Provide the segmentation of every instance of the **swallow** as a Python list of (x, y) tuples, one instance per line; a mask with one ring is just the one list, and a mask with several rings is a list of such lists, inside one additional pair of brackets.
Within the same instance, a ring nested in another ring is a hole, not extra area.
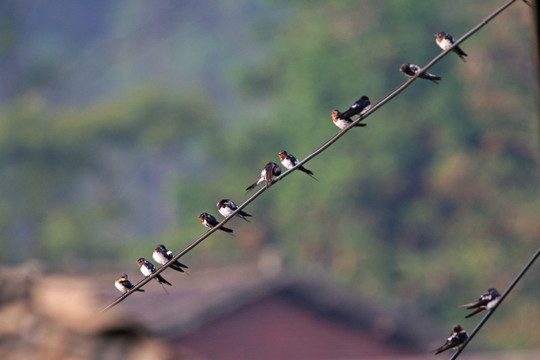
[[(137, 260), (137, 264), (139, 265), (141, 273), (145, 276), (149, 276), (155, 272), (156, 268), (152, 263), (148, 261), (144, 258), (140, 258)], [(166, 284), (170, 286), (172, 286), (172, 284), (165, 279), (159, 274), (154, 278), (161, 284)]]
[(251, 185), (246, 188), (246, 191), (249, 191), (253, 189), (257, 185), (264, 181), (266, 182), (266, 189), (268, 189), (271, 185), (273, 176), (279, 176), (281, 173), (281, 169), (277, 164), (273, 162), (268, 162), (265, 166), (261, 172), (260, 175), (256, 181)]
[[(412, 77), (422, 69), (418, 65), (410, 63), (404, 63), (400, 68), (400, 72), (401, 72), (407, 76)], [(419, 78), (421, 78), (433, 81), (434, 83), (438, 83), (437, 80), (441, 80), (442, 78), (433, 74), (426, 72), (424, 72), (419, 75)]]
[[(214, 216), (205, 212), (204, 212), (199, 215), (202, 224), (206, 227), (210, 229), (214, 228), (219, 223)], [(233, 230), (228, 228), (227, 228), (223, 226), (222, 225), (219, 229), (232, 234)]]
[(444, 345), (435, 350), (435, 354), (438, 354), (442, 352), (452, 348), (457, 349), (461, 345), (468, 339), (468, 335), (466, 331), (458, 324), (453, 326), (453, 331), (450, 335), (446, 341)]
[(495, 288), (489, 288), (487, 292), (480, 296), (478, 301), (466, 304), (460, 307), (465, 307), (468, 309), (476, 309), (474, 311), (464, 318), (469, 318), (473, 316), (486, 310), (491, 310), (495, 306), (498, 301), (500, 296), (501, 296)]
[[(169, 249), (168, 251), (164, 245), (161, 244), (157, 246), (152, 255), (154, 260), (161, 265), (165, 264), (173, 258), (173, 254)], [(180, 272), (184, 272), (184, 269), (186, 269), (189, 267), (176, 260), (169, 267)]]
[[(222, 216), (227, 217), (232, 214), (232, 213), (238, 209), (238, 206), (232, 201), (228, 199), (222, 199), (217, 203), (217, 207), (219, 212)], [(247, 213), (242, 210), (240, 210), (236, 215), (248, 222), (251, 222), (245, 217), (251, 217), (252, 215)]]
[[(128, 275), (123, 273), (119, 279), (115, 281), (115, 286), (120, 292), (125, 293), (131, 290), (134, 286), (128, 279)], [(137, 291), (144, 292), (145, 290), (139, 288), (134, 291)]]
[[(337, 127), (343, 130), (344, 129), (348, 126), (351, 125), (352, 121), (351, 119), (346, 117), (344, 114), (353, 109), (354, 104), (348, 110), (343, 113), (341, 112), (337, 109), (332, 110), (332, 120)], [(368, 109), (366, 109), (363, 113), (361, 109), (360, 112), (360, 117), (366, 111), (368, 111), (371, 106), (372, 105), (368, 105)], [(367, 124), (361, 123), (357, 123), (357, 124), (353, 126), (367, 126)], [(354, 114), (350, 116), (353, 116), (357, 114)], [(361, 99), (356, 102), (363, 100)]]
[[(455, 39), (448, 33), (444, 32), (440, 32), (435, 35), (436, 39), (435, 40), (437, 44), (441, 49), (446, 50), (452, 46), (455, 42)], [(466, 61), (465, 57), (468, 56), (459, 46), (455, 46), (452, 50), (454, 52), (464, 61)]]
[(371, 107), (370, 101), (368, 97), (364, 95), (353, 104), (349, 109), (342, 113), (341, 112), (340, 118), (343, 119), (348, 120), (350, 121), (353, 116), (357, 115), (361, 116), (368, 111)]
[[(291, 154), (287, 153), (284, 149), (278, 153), (281, 162), (285, 168), (290, 169), (299, 164), (299, 160)], [(313, 177), (314, 173), (310, 170), (306, 168), (302, 165), (300, 165), (297, 169)]]

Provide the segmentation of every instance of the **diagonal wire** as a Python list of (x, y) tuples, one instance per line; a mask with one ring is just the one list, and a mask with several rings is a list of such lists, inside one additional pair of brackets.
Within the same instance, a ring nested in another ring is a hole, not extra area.
[(476, 334), (483, 326), (509, 293), (511, 292), (514, 287), (528, 270), (540, 255), (540, 247), (533, 256), (517, 276), (508, 287), (497, 302), (493, 308), (487, 313), (477, 325), (471, 333), (468, 338), (463, 345), (458, 348), (458, 349), (450, 359), (453, 360), (457, 358), (472, 339)]
[[(362, 121), (404, 90), (423, 73), (445, 56), (454, 48), (478, 31), (494, 18), (508, 8), (508, 7), (517, 0), (509, 0), (505, 4), (498, 8), (460, 38), (455, 41), (453, 45), (436, 56), (418, 72), (388, 94), (375, 104), (362, 116), (355, 120), (347, 127), (341, 130), (306, 157), (295, 166), (274, 179), (272, 184), (283, 179), (296, 169), (324, 151), (334, 143), (347, 132), (351, 130), (354, 125)], [(152, 274), (146, 277), (138, 283), (129, 291), (123, 294), (102, 310), (103, 313), (115, 306), (162, 272), (174, 262), (197, 246), (202, 241), (219, 229), (220, 226), (225, 224), (241, 210), (267, 190), (266, 187), (262, 187), (254, 194), (243, 203), (232, 213), (213, 228), (208, 231), (198, 238), (176, 255), (168, 262), (160, 267)]]

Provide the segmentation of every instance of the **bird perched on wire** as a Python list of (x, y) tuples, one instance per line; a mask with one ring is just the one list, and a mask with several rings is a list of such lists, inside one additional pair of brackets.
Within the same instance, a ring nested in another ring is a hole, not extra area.
[[(202, 224), (206, 227), (210, 229), (214, 228), (219, 223), (215, 217), (210, 214), (204, 212), (199, 215)], [(222, 225), (218, 228), (228, 233), (232, 233), (234, 231), (231, 229), (227, 228)]]
[[(119, 279), (115, 281), (115, 286), (120, 292), (125, 293), (131, 290), (134, 286), (128, 279), (128, 275), (123, 273)], [(144, 292), (145, 290), (139, 288), (134, 291)]]
[[(163, 244), (159, 244), (155, 249), (152, 254), (153, 258), (158, 264), (163, 265), (170, 261), (173, 257), (172, 251), (166, 249), (166, 248)], [(188, 266), (181, 263), (176, 259), (169, 267), (173, 269), (180, 272), (184, 272), (184, 269), (188, 269)]]
[(453, 326), (453, 331), (450, 335), (446, 341), (442, 346), (435, 350), (435, 354), (438, 354), (449, 349), (456, 349), (465, 342), (468, 338), (467, 332), (463, 329), (461, 325), (458, 324)]
[(464, 318), (469, 318), (486, 310), (491, 310), (495, 306), (499, 299), (500, 295), (498, 291), (494, 288), (489, 288), (488, 291), (479, 297), (478, 301), (469, 303), (461, 306), (461, 307), (465, 307), (468, 309), (474, 309), (476, 310), (469, 314)]
[[(417, 74), (421, 69), (418, 65), (410, 63), (406, 63), (401, 65), (400, 70), (402, 73), (409, 77), (411, 77)], [(437, 79), (438, 80), (439, 80), (443, 79), (439, 76), (426, 72), (422, 72), (419, 76), (419, 78), (421, 78), (433, 81), (434, 83), (438, 83)]]
[(257, 185), (265, 181), (267, 190), (271, 185), (273, 176), (279, 176), (281, 173), (281, 169), (277, 164), (273, 162), (268, 162), (262, 170), (259, 176), (255, 182), (246, 188), (246, 191), (249, 191), (253, 189)]
[[(278, 153), (278, 154), (280, 158), (280, 161), (285, 168), (290, 169), (299, 164), (299, 160), (291, 154), (287, 153), (284, 149)], [(316, 179), (313, 175), (314, 173), (310, 170), (306, 168), (302, 165), (300, 165), (297, 169), (309, 175), (315, 179), (316, 181)]]
[[(222, 199), (217, 203), (217, 207), (219, 212), (222, 216), (227, 217), (232, 214), (232, 213), (238, 209), (238, 207), (234, 202), (229, 199)], [(236, 215), (248, 222), (251, 222), (245, 217), (251, 217), (252, 215), (247, 213), (242, 210), (240, 210)]]
[[(337, 109), (332, 110), (332, 119), (335, 125), (341, 129), (343, 129), (351, 124), (353, 116), (357, 115), (361, 116), (371, 108), (370, 101), (368, 97), (364, 95), (353, 104), (349, 109), (342, 113)], [(367, 125), (363, 123), (357, 123), (355, 126), (362, 127)]]
[[(137, 260), (137, 264), (139, 265), (141, 273), (145, 276), (149, 276), (153, 274), (156, 270), (156, 267), (150, 262), (144, 258), (140, 258)], [(166, 284), (170, 286), (172, 286), (172, 284), (165, 279), (159, 274), (153, 279), (156, 279), (161, 285)]]
[(357, 115), (361, 116), (362, 115), (370, 109), (371, 107), (370, 101), (368, 97), (364, 95), (353, 104), (349, 109), (344, 112), (340, 114), (340, 118), (345, 119), (350, 121), (353, 116)]
[[(441, 49), (446, 50), (452, 46), (455, 42), (455, 39), (448, 33), (444, 32), (440, 32), (435, 35), (436, 39), (435, 40), (437, 44)], [(453, 48), (452, 51), (456, 53), (463, 61), (466, 61), (465, 57), (468, 56), (458, 45)]]

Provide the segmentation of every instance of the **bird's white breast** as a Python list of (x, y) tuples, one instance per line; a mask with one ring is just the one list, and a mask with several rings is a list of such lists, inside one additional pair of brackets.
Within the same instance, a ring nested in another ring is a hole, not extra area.
[(140, 270), (143, 275), (148, 276), (152, 274), (152, 273), (149, 268), (148, 268), (145, 266), (141, 266)]
[(153, 259), (158, 263), (162, 265), (169, 261), (168, 260), (163, 254), (162, 254), (156, 251), (156, 252), (153, 253)]
[(120, 291), (123, 293), (127, 292), (128, 289), (118, 281), (115, 282), (115, 287)]
[(290, 169), (296, 165), (297, 164), (295, 164), (289, 159), (285, 158), (281, 163), (288, 169)]
[(208, 228), (212, 228), (212, 227), (206, 219), (204, 219), (202, 223), (202, 224)]
[(445, 50), (452, 46), (452, 42), (450, 40), (446, 39), (441, 39), (443, 40), (438, 41), (438, 45), (444, 50)]
[(498, 297), (497, 299), (495, 299), (487, 303), (486, 308), (487, 310), (491, 310), (497, 303), (499, 299)]
[(346, 128), (349, 124), (350, 123), (345, 120), (341, 119), (337, 119), (339, 120), (334, 121), (335, 125), (341, 129), (342, 129)]
[(218, 210), (222, 216), (227, 217), (232, 214), (233, 210), (227, 207), (223, 206)]

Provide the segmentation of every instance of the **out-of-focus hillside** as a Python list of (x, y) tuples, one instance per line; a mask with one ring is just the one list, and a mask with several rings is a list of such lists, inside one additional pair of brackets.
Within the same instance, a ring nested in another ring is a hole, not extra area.
[[(10, 2), (1, 3), (0, 84), (0, 243), (2, 260), (11, 264), (38, 257), (56, 271), (91, 270), (114, 263), (136, 270), (135, 258), (148, 256), (158, 242), (178, 251), (204, 231), (197, 217), (203, 211), (214, 213), (217, 200), (228, 197), (239, 203), (246, 198), (244, 191), (267, 161), (278, 159), (277, 152), (284, 149), (302, 158), (338, 131), (329, 119), (332, 108), (345, 109), (364, 93), (374, 102), (405, 80), (398, 70), (404, 61), (423, 65), (439, 52), (433, 34), (444, 29), (459, 37), (498, 6), (493, 1), (426, 1), (412, 8), (410, 1), (318, 2), (287, 3), (237, 0), (228, 3), (163, 1), (158, 3), (105, 1), (60, 3)], [(324, 271), (342, 285), (366, 294), (389, 308), (406, 304), (436, 315), (442, 323), (454, 323), (464, 315), (457, 305), (474, 300), (491, 285), (503, 290), (538, 247), (540, 238), (538, 190), (538, 113), (530, 6), (518, 2), (461, 46), (469, 55), (465, 63), (452, 53), (430, 70), (443, 78), (439, 85), (420, 80), (367, 120), (368, 128), (355, 129), (329, 150), (305, 166), (314, 171), (319, 183), (300, 173), (286, 178), (246, 210), (255, 215), (251, 224), (231, 221), (237, 237), (216, 234), (185, 258), (194, 267), (240, 261), (256, 256), (266, 245), (278, 248), (289, 265), (300, 272)], [(532, 270), (498, 314), (480, 342), (493, 348), (529, 347), (540, 340), (531, 319), (538, 318), (539, 272)]]

